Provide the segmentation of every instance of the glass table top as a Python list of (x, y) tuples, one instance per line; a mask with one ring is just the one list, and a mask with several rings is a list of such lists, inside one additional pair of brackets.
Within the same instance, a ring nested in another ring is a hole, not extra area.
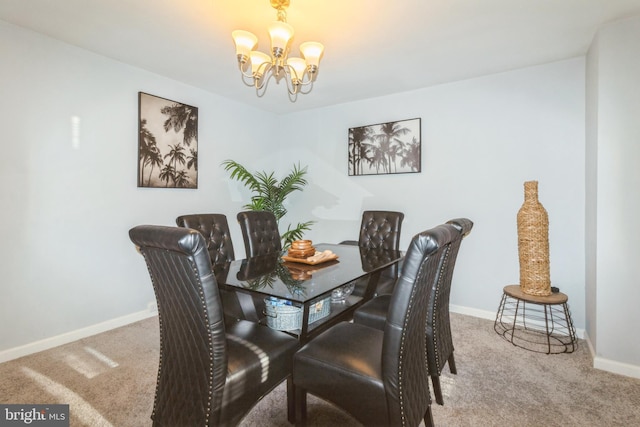
[(304, 303), (326, 294), (339, 287), (354, 280), (386, 267), (402, 259), (403, 255), (401, 251), (382, 249), (366, 249), (353, 245), (318, 244), (314, 246), (318, 252), (329, 250), (337, 255), (339, 259), (315, 265), (311, 265), (283, 260), (280, 253), (266, 255), (214, 265), (214, 270), (217, 280), (220, 285), (246, 289), (258, 293), (285, 299), (295, 302)]

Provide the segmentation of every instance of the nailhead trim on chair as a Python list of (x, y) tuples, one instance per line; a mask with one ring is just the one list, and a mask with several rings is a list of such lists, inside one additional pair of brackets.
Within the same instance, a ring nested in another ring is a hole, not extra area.
[[(447, 267), (451, 247), (450, 243), (447, 247), (443, 262), (440, 270), (438, 283), (436, 287), (436, 291), (434, 295), (434, 307), (438, 300), (438, 296), (440, 292), (440, 285), (444, 278), (445, 274), (443, 274)], [(438, 329), (433, 326), (433, 339), (435, 352), (435, 356), (437, 371), (439, 376), (442, 370), (442, 366), (440, 358), (440, 354), (438, 350), (438, 346), (434, 344), (438, 341)], [(436, 324), (437, 309), (434, 309), (432, 316), (432, 325)]]
[[(136, 249), (142, 254), (145, 259), (145, 264), (149, 273), (153, 287), (154, 293), (157, 301), (159, 300), (157, 292), (157, 289), (153, 274), (152, 274), (149, 261), (146, 253), (139, 248)], [(163, 319), (160, 314), (160, 310), (158, 310), (158, 314), (160, 335), (160, 348), (162, 349), (164, 344), (163, 341), (163, 328), (164, 330)], [(161, 376), (163, 366), (162, 353), (160, 350), (159, 355), (159, 364), (157, 376), (156, 380), (156, 384), (158, 383)], [(157, 402), (154, 397), (154, 403), (151, 416), (152, 420), (156, 414), (156, 406)]]
[[(417, 287), (414, 286), (412, 291), (404, 321), (404, 324), (400, 349), (399, 377), (399, 381), (398, 385), (401, 417), (402, 425), (406, 426), (406, 415), (404, 397), (404, 390), (402, 370), (404, 366), (403, 361), (404, 350), (406, 339), (406, 335), (407, 325), (413, 306), (415, 295), (417, 291)], [(415, 278), (421, 277), (425, 264), (423, 263), (420, 267)], [(425, 344), (425, 356), (426, 354), (426, 342)], [(428, 359), (424, 358), (426, 364)], [(428, 364), (424, 367), (428, 369)]]
[[(214, 374), (213, 371), (214, 357), (212, 349), (213, 347), (213, 343), (211, 333), (208, 336), (209, 369), (208, 382), (208, 393), (207, 408), (205, 418), (205, 425), (208, 425), (211, 412), (211, 408), (213, 391), (213, 378)], [(198, 293), (200, 297), (200, 301), (202, 305), (203, 313), (207, 330), (211, 330), (211, 324), (210, 326), (207, 310), (206, 302), (201, 281), (195, 263), (190, 258), (188, 261), (192, 268), (197, 279)]]
[[(209, 359), (208, 392), (207, 408), (205, 416), (205, 425), (208, 425), (211, 412), (211, 401), (213, 393), (213, 366), (214, 356), (212, 350), (213, 343), (211, 335), (209, 335), (208, 340), (209, 345), (208, 347)], [(202, 306), (207, 329), (210, 330), (210, 326), (202, 284), (195, 264), (192, 259), (187, 259), (197, 279), (198, 292)], [(151, 279), (154, 291), (157, 300), (159, 299), (157, 293), (155, 280), (150, 268), (146, 252), (142, 251), (141, 252), (145, 259), (145, 263)], [(158, 309), (158, 315), (160, 331), (160, 349), (164, 348), (163, 335), (163, 319)], [(162, 351), (160, 351), (157, 381), (159, 380), (163, 368)], [(156, 402), (154, 398), (154, 406), (152, 412), (152, 420), (156, 414)]]

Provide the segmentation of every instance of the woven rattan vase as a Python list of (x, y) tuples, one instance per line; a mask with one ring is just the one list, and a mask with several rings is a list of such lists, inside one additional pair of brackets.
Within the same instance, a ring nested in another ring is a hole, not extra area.
[(524, 202), (517, 215), (518, 241), (520, 272), (520, 286), (523, 293), (538, 296), (547, 296), (551, 294), (548, 229), (549, 225), (547, 212), (538, 199), (538, 181), (528, 181), (524, 183), (525, 195)]

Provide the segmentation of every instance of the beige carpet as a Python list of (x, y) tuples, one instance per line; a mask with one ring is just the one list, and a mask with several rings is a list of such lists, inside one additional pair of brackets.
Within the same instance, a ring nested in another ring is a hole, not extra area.
[[(547, 355), (529, 352), (512, 346), (495, 333), (491, 321), (452, 313), (452, 322), (458, 375), (451, 375), (446, 368), (441, 379), (445, 396), (445, 406), (433, 405), (434, 422), (438, 426), (640, 426), (640, 380), (617, 375), (593, 369), (586, 344), (581, 341), (577, 351), (571, 354)], [(70, 403), (71, 426), (149, 426), (158, 361), (158, 334), (157, 317), (43, 352), (0, 364), (0, 403)], [(262, 400), (242, 422), (243, 426), (287, 426), (285, 388), (283, 384)], [(310, 426), (358, 426), (346, 413), (310, 395), (309, 402)]]

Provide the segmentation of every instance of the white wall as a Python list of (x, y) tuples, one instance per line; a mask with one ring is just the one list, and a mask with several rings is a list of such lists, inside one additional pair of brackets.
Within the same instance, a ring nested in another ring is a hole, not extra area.
[[(2, 278), (0, 286), (0, 352), (118, 318), (125, 322), (144, 315), (148, 303), (155, 301), (145, 264), (128, 238), (128, 230), (137, 224), (148, 223), (173, 225), (178, 214), (216, 210), (227, 214), (233, 221), (242, 201), (231, 201), (233, 186), (228, 186), (220, 162), (228, 158), (239, 158), (249, 153), (259, 156), (270, 151), (263, 137), (275, 132), (269, 115), (200, 90), (53, 40), (0, 21), (0, 50), (2, 54), (0, 112), (3, 124), (2, 153), (0, 164), (2, 209), (0, 213)], [(138, 90), (199, 107), (199, 190), (160, 189), (136, 188), (138, 113)], [(76, 149), (71, 142), (71, 116), (80, 117), (80, 142)], [(239, 231), (235, 230), (240, 253), (244, 254)]]
[(638, 244), (640, 225), (637, 219), (640, 206), (638, 163), (640, 159), (640, 26), (640, 16), (606, 25), (599, 31), (594, 49), (590, 52), (589, 69), (593, 82), (589, 89), (596, 92), (591, 97), (597, 98), (596, 124), (590, 129), (589, 150), (597, 155), (597, 170), (591, 172), (589, 179), (597, 189), (597, 202), (588, 206), (595, 210), (596, 226), (595, 235), (589, 235), (590, 249), (594, 243), (597, 262), (590, 281), (595, 283), (588, 288), (594, 307), (589, 308), (597, 313), (589, 326), (588, 333), (595, 335), (596, 366), (624, 373), (632, 366), (640, 373), (640, 342), (637, 327), (640, 323), (640, 312), (637, 307), (640, 296), (638, 281), (640, 274), (640, 248)]
[[(528, 180), (539, 180), (540, 200), (549, 213), (551, 275), (553, 284), (567, 294), (576, 327), (584, 329), (584, 270), (584, 166), (585, 162), (584, 133), (584, 57), (443, 85), (406, 93), (289, 115), (280, 118), (288, 136), (281, 144), (284, 165), (299, 160), (310, 167), (311, 190), (298, 198), (289, 213), (294, 221), (313, 219), (319, 221), (309, 236), (315, 240), (336, 242), (355, 237), (363, 209), (387, 209), (405, 211), (401, 245), (406, 248), (414, 234), (455, 217), (467, 217), (475, 223), (473, 231), (463, 243), (457, 263), (451, 300), (452, 305), (479, 310), (494, 317), (505, 285), (519, 283), (516, 214), (523, 201), (523, 183)], [(347, 177), (347, 131), (351, 127), (417, 117), (422, 119), (422, 173), (412, 174)]]

